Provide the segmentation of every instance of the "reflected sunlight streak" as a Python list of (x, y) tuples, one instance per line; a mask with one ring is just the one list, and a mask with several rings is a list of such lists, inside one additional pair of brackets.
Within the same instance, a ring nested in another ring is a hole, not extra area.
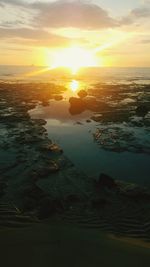
[(46, 68), (39, 70), (35, 71), (25, 74), (25, 76), (29, 77), (36, 76), (49, 71), (51, 69), (47, 67), (48, 68)]
[(72, 80), (69, 86), (72, 91), (72, 92), (76, 92), (79, 88), (79, 82), (75, 80)]

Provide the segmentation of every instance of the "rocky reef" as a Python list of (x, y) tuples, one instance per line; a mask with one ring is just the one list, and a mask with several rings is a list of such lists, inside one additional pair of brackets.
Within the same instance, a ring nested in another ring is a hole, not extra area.
[[(86, 195), (90, 187), (89, 187), (86, 176), (78, 171), (76, 169), (70, 161), (64, 156), (61, 148), (56, 144), (49, 140), (46, 130), (44, 126), (46, 122), (41, 119), (34, 120), (30, 118), (28, 111), (33, 108), (39, 103), (47, 102), (51, 99), (56, 98), (56, 95), (60, 95), (64, 88), (49, 84), (23, 84), (8, 84), (2, 83), (0, 86), (0, 94), (1, 98), (0, 109), (0, 121), (1, 125), (0, 140), (0, 184), (1, 202), (12, 202), (24, 211), (33, 211), (38, 214), (43, 206), (43, 203), (51, 202), (51, 206), (56, 206), (51, 209), (56, 211), (63, 207), (62, 203), (63, 199), (67, 199), (66, 202), (73, 194), (78, 198), (84, 198)], [(82, 189), (84, 186), (84, 192)]]
[(104, 149), (110, 151), (117, 152), (121, 153), (126, 151), (134, 153), (139, 153), (150, 154), (150, 132), (147, 130), (130, 127), (129, 125), (124, 123), (124, 125), (121, 124), (115, 125), (112, 124), (108, 126), (100, 126), (93, 134), (94, 139), (99, 146)]
[[(49, 99), (54, 99), (58, 101), (62, 99), (61, 95), (64, 88), (50, 84), (37, 84), (1, 83), (0, 86), (0, 184), (0, 203), (12, 203), (20, 209), (22, 214), (28, 213), (33, 216), (41, 220), (56, 214), (63, 220), (70, 222), (75, 222), (85, 227), (96, 227), (111, 233), (144, 239), (146, 241), (150, 241), (150, 193), (148, 189), (135, 185), (124, 183), (110, 177), (106, 174), (101, 174), (98, 180), (93, 177), (89, 177), (77, 169), (64, 154), (62, 149), (55, 143), (50, 140), (44, 126), (46, 122), (40, 119), (32, 119), (29, 114), (29, 110), (33, 109), (38, 103), (45, 105), (49, 104)], [(108, 128), (98, 129), (94, 136), (98, 143), (104, 147), (115, 150), (118, 141), (120, 150), (124, 150), (127, 145), (123, 142), (131, 143), (133, 150), (143, 150), (148, 153), (147, 147), (142, 144), (137, 147), (135, 144), (135, 137), (133, 133), (129, 133), (119, 132), (120, 139), (116, 134), (121, 130), (107, 129)], [(78, 105), (83, 104), (90, 109), (93, 102), (96, 115), (99, 116), (98, 122), (101, 118), (100, 114), (97, 115), (97, 109), (103, 111), (108, 107), (108, 103), (101, 105), (99, 100), (94, 100), (82, 92), (78, 100), (72, 98), (71, 103), (78, 101)], [(4, 224), (4, 220), (0, 209), (0, 224)], [(143, 112), (135, 109), (135, 112), (145, 113), (146, 110), (142, 108)], [(116, 98), (120, 101), (119, 92)], [(94, 90), (94, 98), (98, 92)], [(112, 100), (114, 97), (114, 93), (112, 93)], [(109, 142), (111, 136), (113, 141)]]
[(97, 103), (100, 101), (106, 105), (99, 105), (99, 109), (97, 113), (91, 118), (97, 122), (106, 123), (120, 123), (124, 122), (129, 123), (129, 121), (132, 125), (141, 127), (146, 126), (150, 126), (149, 111), (150, 113), (150, 85), (138, 84), (132, 83), (134, 84), (98, 84), (93, 88), (88, 90), (88, 95), (97, 99)]
[(105, 102), (105, 109), (103, 105), (99, 104), (99, 111), (96, 111), (91, 118), (93, 121), (97, 122), (97, 128), (93, 135), (95, 141), (96, 141), (100, 148), (111, 151), (118, 152), (122, 152), (129, 151), (127, 152), (150, 154), (150, 85), (130, 84), (126, 85), (122, 84), (112, 84), (108, 85), (102, 84), (98, 84), (92, 89), (88, 91), (89, 95), (97, 99), (97, 103), (101, 102)]

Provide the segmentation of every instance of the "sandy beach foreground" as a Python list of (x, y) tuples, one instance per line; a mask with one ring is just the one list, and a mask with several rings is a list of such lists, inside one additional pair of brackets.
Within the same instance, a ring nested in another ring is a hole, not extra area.
[(63, 224), (63, 223), (55, 220), (51, 220), (44, 223), (35, 225), (31, 227), (23, 229), (8, 229), (4, 231), (0, 230), (0, 240), (1, 262), (4, 266), (12, 266), (19, 267), (17, 266), (27, 267), (25, 266), (34, 267), (45, 267), (49, 266), (56, 267), (61, 266), (84, 267), (96, 267), (101, 266), (105, 267), (120, 266), (124, 267), (128, 266), (141, 267), (145, 267), (149, 265), (150, 258), (149, 249), (141, 246), (130, 243), (123, 242), (122, 240), (115, 240), (95, 229), (86, 229), (80, 228), (74, 225)]

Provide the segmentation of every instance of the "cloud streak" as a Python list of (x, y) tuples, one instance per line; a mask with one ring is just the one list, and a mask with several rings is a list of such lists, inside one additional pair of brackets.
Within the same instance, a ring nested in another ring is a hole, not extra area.
[[(58, 1), (56, 2), (47, 4), (41, 3), (33, 4), (34, 8), (39, 8), (39, 15), (38, 13), (39, 21), (39, 25), (56, 28), (65, 27), (74, 27), (84, 29), (95, 29), (110, 28), (118, 26), (118, 21), (110, 17), (108, 13), (105, 10), (98, 6), (90, 3), (88, 3), (77, 1), (67, 2), (69, 1)], [(34, 19), (37, 20), (37, 17)]]
[[(31, 3), (19, 0), (0, 0), (0, 6), (3, 6), (3, 8), (8, 5), (13, 6), (15, 10), (23, 9), (27, 15), (27, 19), (30, 12), (32, 15), (28, 21), (24, 21), (24, 12), (21, 19), (21, 11), (18, 16), (17, 20), (11, 21), (2, 21), (0, 24), (0, 39), (3, 40), (9, 40), (9, 41), (22, 43), (27, 45), (42, 46), (54, 47), (55, 46), (65, 46), (70, 44), (73, 40), (69, 38), (50, 33), (50, 29), (54, 28), (53, 29), (53, 33), (55, 29), (64, 28), (76, 28), (89, 31), (98, 30), (121, 27), (125, 25), (132, 25), (141, 19), (149, 18), (150, 14), (150, 7), (143, 5), (141, 7), (134, 9), (126, 16), (122, 18), (118, 19), (112, 18), (107, 11), (89, 1), (88, 2), (75, 0), (70, 1), (65, 0), (61, 0), (50, 2), (40, 2), (36, 1)], [(82, 39), (76, 39), (76, 41), (83, 44), (84, 42), (87, 43), (88, 41), (82, 37)], [(49, 31), (47, 30), (49, 27)]]
[(141, 20), (142, 19), (146, 20), (150, 18), (150, 7), (148, 6), (144, 6), (146, 5), (142, 6), (138, 8), (136, 8), (132, 10), (131, 11), (126, 17), (122, 18), (121, 26), (122, 25), (126, 25), (133, 24)]
[(7, 4), (12, 5), (19, 6), (23, 6), (27, 7), (28, 4), (24, 2), (26, 1), (13, 0), (0, 0), (0, 6), (3, 6)]
[(82, 29), (91, 30), (113, 28), (136, 23), (139, 19), (144, 18), (148, 18), (150, 15), (150, 7), (145, 4), (138, 8), (132, 10), (128, 15), (124, 17), (119, 19), (111, 17), (108, 12), (99, 6), (94, 4), (91, 2), (75, 0), (70, 1), (68, 0), (60, 0), (52, 2), (39, 2), (37, 1), (30, 3), (24, 1), (14, 0), (0, 0), (0, 4), (4, 6), (8, 4), (13, 5), (19, 7), (23, 7), (31, 11), (36, 11), (36, 14), (33, 15), (33, 20), (34, 26), (38, 27), (59, 28), (63, 28), (72, 27)]
[(0, 0), (0, 4), (7, 5), (14, 5), (18, 7), (24, 7), (28, 9), (36, 10), (39, 13), (34, 18), (34, 22), (37, 23), (37, 26), (58, 28), (61, 27), (72, 27), (81, 28), (85, 29), (110, 28), (118, 26), (118, 21), (110, 16), (107, 11), (96, 5), (83, 1), (76, 1), (78, 0), (70, 1), (65, 1), (61, 0), (53, 2), (39, 2), (27, 3), (23, 1), (15, 0)]
[(70, 41), (70, 39), (55, 35), (47, 32), (48, 31), (33, 29), (25, 28), (21, 28), (11, 29), (0, 27), (0, 39), (3, 40), (8, 40), (10, 39), (16, 41), (16, 39), (17, 39), (19, 43), (20, 43), (38, 46), (49, 46), (54, 47), (52, 46), (67, 45)]

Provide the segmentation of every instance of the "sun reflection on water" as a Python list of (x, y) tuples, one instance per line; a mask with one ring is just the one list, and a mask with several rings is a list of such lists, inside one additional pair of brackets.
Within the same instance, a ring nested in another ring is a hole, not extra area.
[(76, 92), (79, 88), (80, 86), (79, 81), (75, 80), (72, 80), (69, 86), (72, 92)]

